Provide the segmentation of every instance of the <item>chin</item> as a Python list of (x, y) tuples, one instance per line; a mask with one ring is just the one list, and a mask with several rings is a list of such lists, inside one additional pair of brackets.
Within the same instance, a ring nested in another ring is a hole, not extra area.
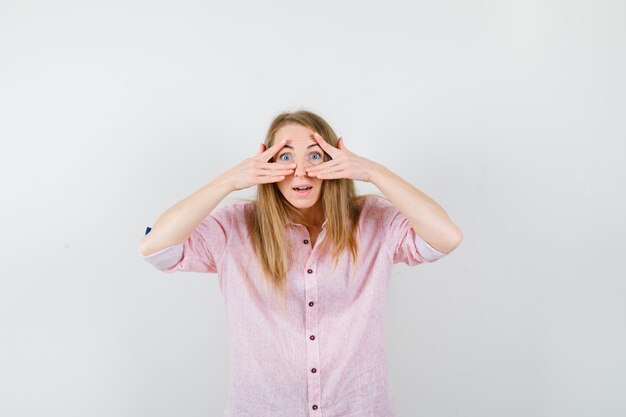
[(315, 205), (319, 200), (320, 196), (319, 192), (314, 195), (310, 195), (306, 197), (293, 196), (293, 195), (289, 196), (285, 196), (288, 201), (295, 207), (300, 208), (309, 208)]
[(318, 202), (319, 198), (309, 201), (303, 201), (290, 199), (288, 198), (289, 203), (291, 203), (294, 207), (302, 209), (309, 208), (313, 206)]

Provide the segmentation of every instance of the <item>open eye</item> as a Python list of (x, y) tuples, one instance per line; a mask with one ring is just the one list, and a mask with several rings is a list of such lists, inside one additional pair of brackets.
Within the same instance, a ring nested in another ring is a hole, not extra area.
[[(278, 160), (281, 161), (289, 161), (291, 157), (291, 154), (287, 152), (283, 153), (284, 154), (279, 155)], [(323, 158), (322, 154), (318, 152), (312, 152), (311, 155), (311, 159), (315, 161), (319, 161)], [(287, 157), (289, 158), (284, 158)]]

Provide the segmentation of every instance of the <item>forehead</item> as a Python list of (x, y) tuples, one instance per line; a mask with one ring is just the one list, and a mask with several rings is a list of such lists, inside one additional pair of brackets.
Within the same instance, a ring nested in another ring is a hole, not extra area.
[(296, 124), (289, 124), (282, 127), (276, 132), (275, 137), (275, 141), (280, 141), (287, 138), (287, 143), (297, 143), (315, 141), (313, 134), (313, 130), (308, 127)]

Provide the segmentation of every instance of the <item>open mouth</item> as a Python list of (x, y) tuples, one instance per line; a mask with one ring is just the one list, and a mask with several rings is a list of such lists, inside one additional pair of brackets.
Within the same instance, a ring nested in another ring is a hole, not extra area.
[(301, 197), (305, 197), (309, 195), (310, 194), (313, 187), (311, 186), (307, 186), (309, 187), (294, 187), (293, 189), (296, 194)]

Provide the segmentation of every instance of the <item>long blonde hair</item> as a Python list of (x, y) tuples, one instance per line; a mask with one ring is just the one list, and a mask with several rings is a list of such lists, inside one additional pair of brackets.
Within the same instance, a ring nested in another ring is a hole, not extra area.
[[(302, 214), (286, 200), (275, 183), (262, 183), (257, 185), (256, 200), (242, 199), (252, 203), (252, 210), (248, 211), (246, 222), (253, 246), (263, 272), (263, 280), (265, 289), (271, 283), (275, 294), (279, 294), (284, 306), (287, 283), (287, 272), (293, 251), (285, 235), (285, 230), (289, 219), (299, 219), (301, 223), (307, 226)], [(333, 247), (332, 253), (334, 268), (343, 252), (348, 250), (353, 259), (353, 279), (355, 274), (358, 257), (357, 233), (363, 195), (357, 197), (354, 180), (345, 178), (339, 179), (325, 179), (322, 183), (321, 192), (322, 208), (327, 221), (325, 226), (326, 234), (319, 247), (320, 255)], [(320, 116), (305, 109), (293, 112), (284, 112), (275, 117), (268, 128), (264, 142), (266, 150), (274, 144), (275, 135), (280, 128), (288, 124), (298, 124), (309, 128), (321, 135), (330, 145), (337, 147), (338, 137), (328, 123)], [(324, 162), (333, 159), (324, 152)]]

